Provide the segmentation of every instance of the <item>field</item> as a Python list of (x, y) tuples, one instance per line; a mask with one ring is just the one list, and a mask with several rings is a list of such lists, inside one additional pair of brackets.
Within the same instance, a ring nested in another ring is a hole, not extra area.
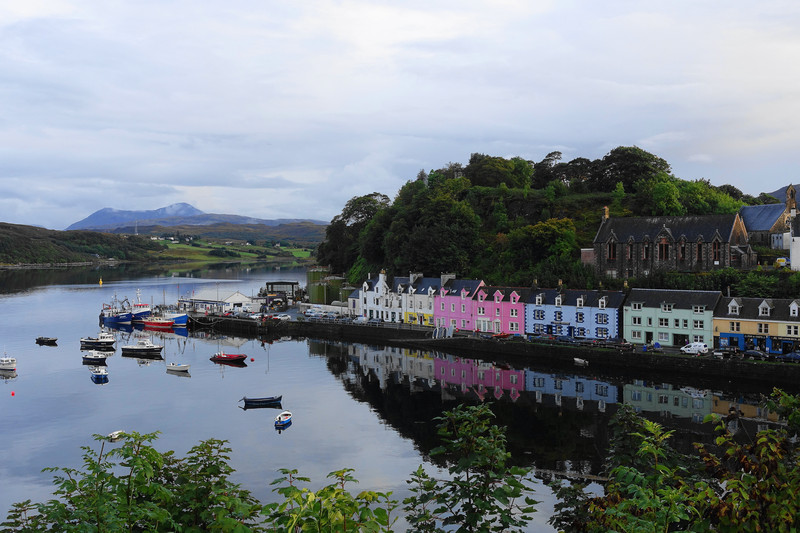
[(309, 248), (275, 247), (269, 247), (250, 245), (228, 241), (224, 242), (217, 242), (205, 240), (195, 240), (190, 244), (165, 241), (168, 250), (161, 253), (160, 261), (169, 258), (183, 261), (202, 262), (217, 262), (221, 260), (242, 261), (242, 262), (259, 261), (295, 263), (302, 263), (309, 260), (313, 251)]

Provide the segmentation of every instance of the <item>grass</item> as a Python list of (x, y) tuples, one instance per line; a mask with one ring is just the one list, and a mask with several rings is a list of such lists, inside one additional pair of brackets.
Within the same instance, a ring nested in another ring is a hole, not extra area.
[[(224, 245), (202, 241), (195, 241), (196, 246), (180, 243), (166, 242), (168, 250), (160, 254), (182, 261), (205, 262), (234, 261), (252, 261), (256, 260), (271, 261), (284, 261), (300, 259), (310, 259), (312, 250), (304, 248), (268, 248), (235, 244)], [(223, 257), (209, 254), (214, 249), (222, 249), (239, 255)]]

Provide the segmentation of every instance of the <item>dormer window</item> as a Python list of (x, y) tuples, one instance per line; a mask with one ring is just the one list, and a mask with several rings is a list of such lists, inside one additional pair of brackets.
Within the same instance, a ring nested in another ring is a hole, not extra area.
[(561, 306), (562, 304), (562, 296), (558, 295), (560, 296), (556, 296), (555, 301), (555, 306)]
[(694, 305), (693, 308), (693, 313), (703, 313), (705, 310), (705, 306), (699, 305)]
[(512, 304), (516, 304), (518, 300), (518, 297), (516, 295), (512, 295), (511, 298), (511, 302)]
[(579, 307), (583, 307), (584, 303), (584, 301), (583, 297), (578, 297), (576, 303), (576, 307), (581, 308)]
[(633, 302), (631, 305), (632, 310), (642, 310), (642, 303), (640, 302)]
[(500, 303), (501, 301), (501, 295), (497, 294), (496, 294), (494, 299), (495, 303)]
[(664, 312), (672, 312), (673, 308), (673, 304), (671, 303), (662, 303), (661, 306), (661, 311)]
[(600, 298), (598, 302), (598, 308), (601, 309), (605, 309), (606, 307), (606, 298), (605, 296), (601, 298)]
[(759, 308), (759, 316), (770, 316), (770, 309), (768, 305), (762, 304)]
[(732, 315), (739, 315), (740, 306), (735, 303), (736, 302), (731, 302), (729, 305), (729, 314)]
[(796, 303), (792, 303), (794, 304), (790, 305), (790, 316), (794, 317), (798, 317), (798, 306)]
[(543, 303), (543, 298), (541, 294), (537, 295), (536, 294), (535, 304), (538, 305), (542, 305)]

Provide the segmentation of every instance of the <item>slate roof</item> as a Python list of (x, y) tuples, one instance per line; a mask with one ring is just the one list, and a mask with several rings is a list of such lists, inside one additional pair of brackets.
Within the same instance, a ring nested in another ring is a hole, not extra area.
[(662, 303), (672, 304), (675, 309), (691, 309), (696, 305), (702, 305), (708, 310), (714, 310), (718, 301), (722, 297), (722, 293), (718, 291), (675, 290), (669, 289), (649, 289), (635, 288), (630, 291), (624, 305), (628, 306), (632, 303), (642, 303), (643, 307), (655, 308), (660, 307)]
[(683, 237), (688, 241), (695, 241), (701, 238), (705, 241), (710, 241), (718, 231), (721, 236), (725, 241), (729, 241), (733, 232), (736, 214), (724, 214), (726, 215), (668, 216), (638, 217), (610, 218), (603, 221), (594, 240), (595, 243), (606, 243), (613, 235), (618, 242), (625, 242), (632, 238), (634, 242), (642, 242), (647, 238), (653, 240), (665, 227), (676, 241)]
[(558, 289), (532, 289), (526, 303), (535, 304), (537, 295), (541, 294), (543, 297), (541, 302), (545, 305), (554, 305), (556, 296), (562, 294), (562, 306), (577, 306), (577, 298), (584, 298), (583, 307), (598, 307), (600, 298), (606, 297), (606, 308), (621, 308), (625, 298), (625, 293), (618, 291), (608, 291), (588, 290), (568, 289), (559, 291)]
[(494, 300), (494, 295), (496, 291), (501, 291), (503, 295), (501, 301), (505, 302), (510, 301), (510, 297), (512, 293), (516, 293), (519, 297), (519, 303), (527, 303), (531, 290), (530, 288), (511, 287), (493, 286), (484, 286), (474, 292), (474, 299), (479, 291), (485, 291), (487, 295), (487, 300)]
[(447, 289), (447, 295), (451, 295), (455, 294), (460, 295), (462, 290), (467, 289), (467, 298), (472, 298), (481, 283), (481, 280), (466, 280), (452, 279), (447, 281), (442, 288)]
[[(714, 318), (737, 320), (754, 320), (763, 322), (770, 321), (800, 322), (800, 316), (790, 316), (790, 306), (794, 301), (800, 306), (800, 300), (788, 299), (751, 298), (735, 297), (722, 297), (718, 303), (714, 311)], [(771, 311), (768, 317), (759, 315), (759, 307), (765, 300), (770, 307)], [(729, 314), (729, 303), (734, 299), (739, 306), (739, 314)]]
[(778, 204), (774, 204), (747, 206), (741, 207), (739, 213), (748, 231), (769, 231), (775, 223), (785, 211), (786, 206), (783, 202)]

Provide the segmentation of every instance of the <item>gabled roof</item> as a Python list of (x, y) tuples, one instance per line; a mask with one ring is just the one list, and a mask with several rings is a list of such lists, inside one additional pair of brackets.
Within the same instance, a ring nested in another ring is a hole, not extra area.
[(474, 292), (474, 296), (475, 298), (480, 291), (486, 292), (487, 296), (487, 301), (489, 300), (494, 301), (494, 296), (499, 290), (503, 296), (501, 301), (505, 302), (510, 301), (511, 294), (516, 293), (519, 297), (518, 303), (525, 303), (528, 299), (531, 289), (529, 288), (512, 287), (492, 286), (484, 286)]
[(617, 242), (625, 242), (631, 239), (635, 242), (643, 242), (646, 238), (654, 241), (662, 231), (667, 231), (677, 241), (682, 237), (691, 242), (701, 238), (705, 241), (711, 241), (718, 231), (724, 241), (729, 242), (732, 235), (737, 214), (724, 214), (726, 215), (639, 217), (609, 218), (602, 222), (594, 241), (596, 243), (606, 243), (613, 237)]
[(786, 207), (783, 202), (778, 204), (757, 205), (751, 206), (744, 206), (740, 208), (739, 213), (748, 231), (769, 231), (779, 218), (784, 214)]
[(662, 303), (672, 304), (675, 309), (692, 309), (693, 306), (700, 305), (709, 310), (715, 309), (717, 303), (722, 296), (720, 291), (673, 290), (671, 289), (649, 289), (635, 288), (630, 291), (625, 303), (626, 306), (632, 303), (641, 303), (643, 307), (654, 308), (660, 307)]
[[(412, 286), (407, 288), (409, 289), (413, 286), (414, 291), (409, 290), (405, 291), (410, 294), (423, 295), (427, 295), (429, 289), (438, 290), (441, 284), (441, 278), (437, 277), (424, 277), (416, 279)], [(404, 278), (407, 280), (410, 278)]]
[[(714, 317), (733, 320), (740, 319), (744, 320), (777, 321), (800, 322), (800, 316), (790, 316), (790, 309), (797, 300), (793, 299), (774, 299), (733, 297), (722, 297), (714, 312)], [(771, 305), (770, 316), (766, 316), (760, 315), (759, 308), (767, 300)], [(732, 300), (736, 300), (739, 305), (738, 314), (729, 314), (729, 304)]]
[(606, 298), (606, 308), (620, 308), (625, 298), (625, 293), (618, 291), (608, 291), (590, 290), (568, 289), (560, 291), (556, 289), (531, 289), (527, 302), (535, 304), (537, 295), (542, 295), (542, 305), (554, 305), (556, 297), (560, 294), (562, 298), (561, 302), (563, 306), (576, 306), (578, 298), (583, 298), (583, 307), (599, 307), (599, 302), (601, 298)]
[(472, 298), (477, 290), (481, 285), (482, 280), (467, 280), (451, 279), (446, 282), (442, 288), (447, 289), (447, 295), (460, 295), (463, 289), (467, 291), (466, 298)]

